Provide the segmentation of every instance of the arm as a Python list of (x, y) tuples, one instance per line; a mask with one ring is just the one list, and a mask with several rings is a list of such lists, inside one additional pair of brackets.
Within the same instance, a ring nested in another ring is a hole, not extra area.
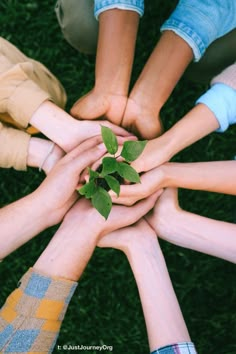
[[(4, 121), (6, 118), (22, 130), (26, 129), (30, 123), (59, 146), (62, 149), (67, 152), (71, 150), (86, 139), (100, 134), (100, 126), (101, 122), (79, 122), (74, 119), (62, 109), (65, 105), (66, 97), (65, 92), (60, 83), (47, 68), (40, 63), (27, 57), (14, 46), (4, 39), (0, 38), (0, 119)], [(44, 159), (43, 152), (47, 149), (46, 145), (50, 142), (43, 142), (41, 145), (37, 139), (37, 149), (42, 150), (42, 156), (36, 155), (38, 151), (32, 150), (29, 153), (29, 166), (40, 166), (39, 160)], [(123, 129), (115, 126), (107, 122), (102, 123), (112, 128), (117, 135), (128, 135)], [(26, 169), (26, 159), (27, 155), (26, 151), (28, 147), (25, 141), (22, 148), (24, 155), (24, 161), (20, 163), (22, 169)], [(18, 136), (21, 135), (20, 139), (26, 141), (27, 134), (22, 138), (23, 132), (18, 132)], [(59, 149), (54, 149), (54, 159), (59, 153)], [(18, 151), (19, 145), (15, 144), (15, 151)], [(10, 139), (8, 130), (9, 144), (14, 145), (9, 139)], [(19, 158), (19, 151), (17, 155)]]
[[(223, 7), (220, 1), (211, 1), (195, 0), (190, 3), (185, 0), (180, 0), (175, 10), (161, 28), (163, 32), (161, 37), (130, 94), (123, 120), (122, 125), (127, 128), (131, 128), (145, 138), (152, 139), (161, 133), (160, 111), (180, 78), (190, 62), (194, 59), (199, 60), (210, 43), (219, 37), (231, 31), (236, 26), (235, 3), (233, 0), (228, 0)], [(222, 18), (224, 23), (222, 27)], [(146, 118), (144, 122), (144, 115)]]
[(126, 128), (132, 129), (135, 133), (139, 133), (144, 139), (152, 139), (160, 134), (162, 130), (159, 115), (162, 107), (170, 95), (172, 91), (188, 65), (193, 60), (193, 54), (192, 50), (186, 42), (172, 31), (165, 31), (161, 37), (134, 86), (129, 96), (129, 98), (122, 122), (122, 126)]
[[(60, 222), (67, 211), (73, 205), (77, 198), (77, 194), (75, 191), (79, 181), (80, 174), (84, 169), (103, 155), (106, 151), (104, 146), (95, 146), (99, 143), (99, 138), (94, 138), (81, 145), (63, 158), (58, 163), (36, 191), (22, 199), (1, 209), (0, 210), (0, 217), (1, 231), (0, 240), (1, 246), (0, 255), (0, 259), (5, 257), (47, 227), (54, 225)], [(69, 185), (64, 181), (70, 181)], [(14, 223), (11, 221), (14, 217)]]
[(141, 172), (150, 170), (170, 160), (178, 152), (219, 128), (219, 124), (213, 112), (204, 104), (198, 104), (170, 129), (160, 137), (149, 141), (148, 142), (143, 152), (138, 159), (133, 162), (132, 165), (137, 171)]
[(130, 185), (121, 185), (120, 192), (118, 199), (115, 193), (110, 192), (113, 202), (117, 204), (132, 205), (139, 200), (147, 197), (158, 190), (168, 187), (175, 187), (196, 190), (200, 190), (227, 194), (236, 195), (236, 186), (235, 182), (236, 178), (236, 161), (220, 161), (216, 162), (184, 163), (166, 163), (142, 175), (140, 184)]
[(151, 227), (157, 232), (159, 237), (164, 239), (179, 246), (187, 248), (218, 257), (231, 262), (236, 263), (236, 225), (226, 222), (211, 219), (181, 210), (178, 204), (177, 189), (168, 188), (164, 192), (156, 205), (152, 214), (146, 218)]
[(119, 249), (124, 252), (128, 259), (134, 275), (138, 288), (144, 314), (148, 335), (150, 351), (153, 351), (164, 346), (172, 348), (171, 344), (176, 344), (180, 342), (189, 342), (184, 345), (194, 350), (193, 344), (189, 343), (190, 339), (188, 331), (171, 282), (163, 255), (158, 242), (155, 232), (147, 224), (143, 219), (134, 226), (124, 228), (107, 235), (100, 240), (98, 245), (101, 247), (111, 247)]
[(88, 94), (78, 100), (71, 109), (71, 114), (77, 118), (88, 119), (95, 119), (104, 116), (112, 122), (118, 125), (120, 124), (126, 105), (129, 86), (134, 54), (139, 18), (139, 13), (135, 11), (134, 6), (132, 12), (131, 9), (126, 10), (114, 9), (102, 12), (99, 16), (99, 34), (96, 60), (95, 81), (95, 86)]
[[(157, 197), (152, 197), (143, 202), (139, 203), (134, 208), (120, 207), (114, 207), (107, 221), (91, 206), (88, 200), (82, 199), (77, 202), (70, 210), (64, 219), (59, 229), (33, 267), (21, 280), (20, 287), (13, 292), (8, 298), (0, 313), (0, 327), (2, 333), (0, 344), (0, 349), (6, 349), (10, 352), (15, 352), (15, 348), (19, 349), (20, 345), (25, 352), (34, 351), (52, 353), (59, 330), (70, 300), (75, 290), (77, 283), (93, 252), (99, 239), (103, 234), (137, 221), (141, 217), (153, 207)], [(8, 325), (13, 327), (13, 331), (7, 331)], [(16, 306), (19, 300), (21, 306)], [(21, 320), (19, 325), (19, 317)]]

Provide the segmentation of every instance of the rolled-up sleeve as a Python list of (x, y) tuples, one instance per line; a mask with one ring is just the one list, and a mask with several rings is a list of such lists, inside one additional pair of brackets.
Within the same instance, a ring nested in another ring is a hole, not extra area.
[(96, 19), (98, 19), (98, 16), (103, 12), (107, 10), (114, 9), (129, 10), (137, 12), (140, 16), (142, 16), (144, 12), (144, 0), (95, 0), (94, 3), (94, 14)]
[(27, 57), (14, 46), (10, 43), (2, 38), (0, 38), (0, 114), (8, 113), (14, 121), (18, 123), (22, 128), (26, 128), (28, 126), (30, 119), (39, 106), (46, 100), (50, 100), (62, 107), (64, 107), (66, 100), (66, 95), (64, 89), (60, 83), (50, 71), (42, 64)]
[(193, 51), (195, 61), (199, 61), (206, 49), (213, 41), (229, 32), (236, 27), (236, 0), (190, 0), (180, 0), (176, 8), (167, 21), (165, 21), (161, 28), (161, 31), (170, 30), (174, 31), (178, 35), (186, 41)]
[(224, 132), (231, 125), (236, 123), (236, 64), (233, 64), (224, 70), (211, 81), (211, 88), (204, 94), (198, 99), (196, 103), (202, 103), (206, 105), (214, 114), (219, 123), (219, 129), (216, 130), (219, 132)]
[(0, 168), (13, 168), (17, 170), (26, 170), (27, 166), (27, 162), (28, 148), (30, 139), (30, 135), (22, 131), (12, 128), (6, 126), (0, 123), (0, 145), (1, 149), (0, 154)]

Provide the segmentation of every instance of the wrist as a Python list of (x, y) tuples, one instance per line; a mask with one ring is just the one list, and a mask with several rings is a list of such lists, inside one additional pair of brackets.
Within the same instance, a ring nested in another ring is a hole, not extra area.
[(30, 140), (28, 150), (27, 161), (27, 165), (31, 167), (38, 167), (42, 166), (46, 156), (47, 156), (48, 152), (52, 145), (52, 142), (50, 141), (38, 138), (31, 137)]

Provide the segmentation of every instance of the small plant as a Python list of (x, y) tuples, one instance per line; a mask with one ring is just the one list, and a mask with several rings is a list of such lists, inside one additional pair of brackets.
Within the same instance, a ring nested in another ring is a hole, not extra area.
[[(147, 141), (128, 141), (124, 142), (120, 155), (116, 156), (118, 149), (118, 142), (116, 136), (109, 127), (101, 126), (102, 139), (108, 151), (111, 156), (107, 156), (102, 159), (102, 163), (96, 171), (89, 168), (89, 181), (77, 191), (82, 195), (91, 200), (92, 204), (103, 217), (107, 220), (112, 207), (112, 201), (108, 191), (111, 190), (115, 192), (119, 197), (120, 189), (120, 185), (126, 180), (132, 183), (139, 183), (140, 179), (139, 175), (134, 168), (130, 167), (131, 162), (137, 159), (145, 147)], [(123, 161), (118, 161), (119, 156), (123, 157)]]

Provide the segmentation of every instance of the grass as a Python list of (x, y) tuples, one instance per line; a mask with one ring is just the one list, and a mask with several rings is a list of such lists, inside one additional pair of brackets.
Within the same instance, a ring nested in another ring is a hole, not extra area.
[[(60, 334), (58, 344), (71, 344), (96, 345), (103, 344), (112, 345), (114, 353), (136, 354), (149, 352), (143, 316), (135, 282), (126, 259), (120, 252), (112, 250), (101, 250), (97, 249), (84, 274), (69, 309)], [(236, 345), (235, 341), (236, 325), (235, 302), (236, 304), (235, 267), (230, 263), (161, 242), (173, 283), (192, 338), (198, 349), (199, 354), (236, 354)], [(54, 13), (54, 0), (33, 1), (1, 0), (0, 8), (1, 35), (16, 45), (29, 56), (41, 61), (59, 77), (69, 94), (68, 109), (79, 96), (85, 94), (94, 84), (94, 58), (78, 53), (63, 40)], [(15, 288), (20, 277), (34, 262), (45, 247), (57, 228), (51, 228), (7, 258), (1, 265), (0, 272), (1, 293), (0, 300), (2, 304), (9, 293)], [(141, 22), (137, 44), (136, 56), (132, 78), (132, 83), (138, 75), (159, 36), (159, 27), (175, 5), (176, 1), (148, 2), (145, 16)], [(236, 217), (235, 197), (209, 193), (180, 190), (180, 204), (187, 210), (210, 217), (235, 223)], [(236, 127), (231, 127), (224, 135), (212, 134), (180, 153), (174, 160), (183, 162), (192, 161), (207, 161), (232, 159), (236, 152), (235, 143)], [(33, 191), (44, 178), (38, 171), (31, 169), (26, 173), (0, 169), (0, 201), (3, 206)], [(177, 86), (162, 112), (167, 129), (193, 106), (196, 99), (207, 87), (194, 84), (182, 79)], [(59, 352), (55, 348), (54, 353)]]

